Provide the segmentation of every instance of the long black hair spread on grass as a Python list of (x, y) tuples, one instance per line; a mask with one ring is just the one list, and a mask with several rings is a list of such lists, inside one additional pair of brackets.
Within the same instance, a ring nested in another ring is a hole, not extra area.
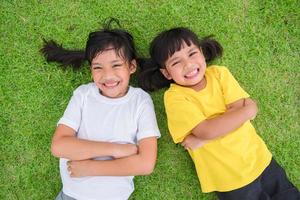
[(105, 21), (102, 29), (98, 31), (91, 32), (88, 37), (85, 50), (76, 50), (66, 49), (52, 40), (48, 41), (44, 40), (44, 44), (40, 51), (45, 57), (48, 62), (55, 62), (59, 63), (64, 67), (68, 66), (76, 69), (80, 68), (85, 61), (88, 61), (89, 65), (91, 65), (92, 60), (100, 53), (106, 50), (113, 49), (116, 51), (117, 55), (123, 57), (127, 62), (131, 62), (133, 59), (137, 59), (136, 51), (132, 35), (126, 31), (122, 29), (112, 29), (110, 25), (114, 22), (120, 26), (119, 21), (114, 18), (110, 18)]
[(177, 51), (178, 51), (183, 47), (184, 43), (189, 46), (193, 44), (199, 47), (202, 51), (204, 55), (206, 62), (212, 61), (216, 58), (222, 56), (223, 49), (221, 45), (215, 40), (210, 36), (205, 37), (202, 39), (198, 39), (197, 35), (193, 32), (187, 28), (179, 27), (162, 32), (158, 36), (154, 38), (150, 45), (149, 54), (150, 52), (150, 59), (145, 59), (140, 62), (140, 71), (138, 75), (138, 81), (140, 86), (145, 90), (149, 91), (153, 91), (161, 88), (168, 87), (174, 80), (169, 80), (164, 77), (160, 71), (161, 68), (165, 68), (165, 63), (169, 57), (173, 55)]

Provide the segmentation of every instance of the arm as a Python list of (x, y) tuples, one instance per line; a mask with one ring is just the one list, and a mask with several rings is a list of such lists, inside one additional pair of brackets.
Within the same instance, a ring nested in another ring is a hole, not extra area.
[(138, 154), (118, 159), (112, 160), (96, 160), (74, 161), (68, 161), (68, 169), (71, 173), (70, 177), (95, 176), (128, 176), (143, 175), (147, 175), (151, 174), (154, 168), (156, 162), (157, 152), (157, 137), (149, 137), (139, 141)]
[(136, 145), (130, 144), (120, 144), (105, 142), (91, 141), (77, 138), (74, 130), (67, 126), (60, 124), (57, 128), (52, 139), (51, 150), (52, 154), (56, 157), (61, 157), (73, 160), (81, 160), (88, 159), (96, 157), (105, 156), (112, 156), (116, 158), (132, 155), (137, 153), (137, 149)]
[(201, 139), (192, 134), (190, 134), (186, 136), (181, 144), (185, 149), (188, 149), (193, 150), (197, 149), (201, 147), (209, 141), (210, 140), (207, 140)]
[(249, 120), (254, 118), (257, 113), (257, 108), (256, 104), (253, 100), (249, 99), (241, 99), (227, 106), (228, 110), (225, 113), (214, 118), (205, 120), (200, 123), (192, 130), (192, 134), (201, 139), (207, 140), (214, 139), (218, 137), (223, 136), (232, 131), (240, 127), (244, 123)]
[(238, 108), (244, 107), (249, 105), (253, 106), (254, 111), (256, 111), (250, 120), (256, 119), (255, 118), (257, 114), (258, 110), (258, 108), (256, 102), (250, 98), (244, 98), (239, 100), (238, 100), (230, 104), (226, 105), (227, 111), (225, 112), (230, 112)]
[(246, 106), (245, 105), (245, 101), (247, 100), (243, 98), (241, 99), (240, 99), (230, 104), (226, 105), (227, 112), (229, 110), (232, 110)]

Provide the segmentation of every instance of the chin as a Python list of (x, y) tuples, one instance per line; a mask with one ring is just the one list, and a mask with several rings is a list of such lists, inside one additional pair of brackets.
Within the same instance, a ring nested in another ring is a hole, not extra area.
[(117, 94), (118, 95), (114, 94), (104, 94), (102, 95), (108, 98), (119, 98), (119, 95)]
[(107, 92), (108, 93), (103, 92), (103, 95), (109, 98), (119, 98), (125, 96), (125, 92), (117, 91), (111, 91)]

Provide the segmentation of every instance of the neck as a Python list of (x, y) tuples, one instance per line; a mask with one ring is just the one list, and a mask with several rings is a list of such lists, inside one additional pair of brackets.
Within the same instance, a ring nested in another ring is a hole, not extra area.
[(107, 97), (108, 98), (115, 99), (120, 98), (124, 96), (128, 93), (129, 89), (129, 85), (126, 89), (126, 91), (120, 96), (113, 97), (105, 95), (106, 94), (102, 94), (104, 93), (98, 88), (98, 92), (103, 96)]
[(199, 91), (203, 90), (206, 86), (207, 81), (205, 75), (202, 80), (198, 83), (196, 85), (189, 87), (192, 89), (198, 92)]

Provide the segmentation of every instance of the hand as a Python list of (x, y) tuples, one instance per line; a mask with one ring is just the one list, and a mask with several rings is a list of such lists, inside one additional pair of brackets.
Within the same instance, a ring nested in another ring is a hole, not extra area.
[(241, 108), (245, 106), (245, 98), (241, 99), (240, 99), (234, 102), (227, 105), (226, 106), (226, 112), (229, 112), (234, 111)]
[(136, 145), (132, 144), (117, 144), (112, 156), (115, 158), (120, 158), (130, 156), (138, 153), (138, 147)]
[(67, 170), (69, 171), (70, 175), (70, 177), (77, 177), (92, 176), (91, 171), (92, 173), (93, 166), (92, 168), (91, 163), (94, 161), (92, 160), (82, 160), (78, 161), (68, 161), (67, 164)]
[(250, 98), (244, 98), (228, 106), (226, 106), (226, 112), (232, 112), (236, 110), (241, 109), (245, 110), (245, 114), (249, 116), (249, 120), (251, 120), (255, 119), (256, 115), (257, 115), (258, 109), (255, 101)]
[(203, 140), (198, 138), (192, 134), (191, 134), (187, 136), (186, 136), (182, 143), (180, 144), (186, 149), (194, 150), (197, 149), (201, 147), (206, 143), (209, 141), (207, 140)]
[(255, 101), (249, 98), (247, 98), (246, 100), (245, 98), (244, 106), (249, 108), (250, 120), (254, 120), (258, 112), (258, 110), (257, 105)]
[(231, 106), (233, 107), (228, 107), (226, 110), (226, 112), (231, 112), (236, 110), (240, 108), (239, 107), (235, 107)]

